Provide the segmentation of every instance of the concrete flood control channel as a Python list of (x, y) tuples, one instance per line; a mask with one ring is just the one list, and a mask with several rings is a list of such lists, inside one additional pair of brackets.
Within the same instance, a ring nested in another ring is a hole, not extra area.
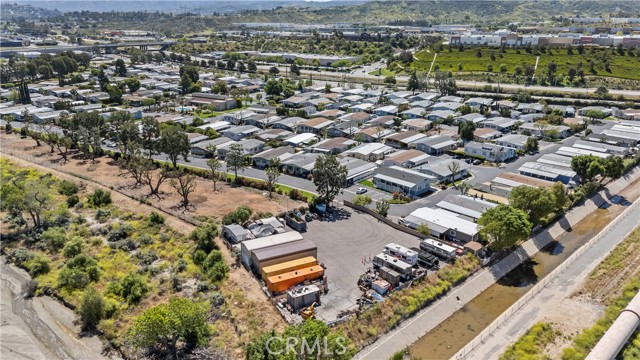
[(454, 355), (522, 296), (539, 281), (561, 264), (573, 253), (597, 234), (614, 218), (625, 209), (628, 204), (620, 205), (607, 204), (606, 208), (597, 209), (531, 258), (518, 266), (497, 282), (488, 288), (409, 347), (409, 352), (412, 359), (449, 359)]

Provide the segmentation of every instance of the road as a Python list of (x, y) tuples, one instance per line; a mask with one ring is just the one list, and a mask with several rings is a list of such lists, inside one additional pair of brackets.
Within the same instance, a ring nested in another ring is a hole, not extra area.
[(535, 254), (595, 210), (604, 202), (622, 190), (640, 176), (640, 169), (636, 168), (634, 172), (607, 185), (605, 189), (587, 201), (582, 205), (574, 208), (546, 230), (524, 243), (505, 258), (492, 266), (481, 270), (432, 305), (421, 311), (415, 316), (358, 353), (356, 359), (376, 360), (381, 359), (389, 359), (393, 354), (406, 348), (446, 319), (462, 308), (469, 302), (517, 266)]
[[(607, 233), (606, 240), (602, 239), (589, 248), (575, 261), (562, 271), (542, 290), (518, 310), (487, 339), (466, 356), (465, 359), (494, 359), (499, 358), (509, 345), (513, 343), (533, 325), (538, 322), (544, 320), (546, 315), (551, 313), (555, 310), (576, 291), (581, 287), (583, 282), (597, 265), (637, 226), (640, 215), (640, 207), (636, 205), (631, 212)], [(474, 339), (478, 344), (480, 339)]]

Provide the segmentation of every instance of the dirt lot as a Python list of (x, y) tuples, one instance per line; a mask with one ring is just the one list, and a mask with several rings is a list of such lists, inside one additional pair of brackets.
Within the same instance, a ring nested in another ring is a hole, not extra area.
[[(149, 187), (145, 186), (134, 188), (135, 180), (123, 174), (121, 170), (115, 165), (111, 158), (105, 157), (98, 158), (93, 164), (91, 160), (81, 159), (77, 154), (69, 158), (70, 162), (63, 163), (57, 152), (50, 154), (49, 147), (44, 144), (38, 148), (31, 138), (21, 139), (19, 135), (8, 135), (1, 133), (0, 138), (3, 153), (13, 155), (41, 165), (84, 177), (116, 190), (136, 199), (145, 198), (150, 192)], [(196, 192), (190, 195), (190, 201), (192, 205), (186, 215), (191, 216), (212, 216), (219, 219), (241, 205), (248, 205), (256, 212), (270, 212), (274, 214), (286, 211), (286, 203), (283, 197), (274, 197), (274, 201), (268, 201), (261, 191), (248, 188), (236, 188), (221, 182), (216, 183), (217, 192), (213, 193), (213, 186), (211, 181), (199, 178)], [(168, 180), (161, 187), (161, 194), (159, 198), (155, 196), (148, 198), (152, 205), (183, 217), (184, 212), (180, 205), (181, 198), (170, 185)], [(303, 203), (288, 200), (289, 208), (298, 207)]]
[[(109, 158), (100, 158), (93, 164), (76, 159), (64, 164), (56, 162), (58, 155), (49, 155), (47, 146), (35, 147), (33, 140), (2, 134), (0, 138), (1, 150), (0, 155), (8, 158), (18, 166), (29, 167), (48, 172), (61, 179), (65, 179), (85, 186), (88, 191), (98, 188), (108, 190), (111, 186), (119, 191), (112, 191), (112, 199), (115, 205), (124, 209), (131, 209), (137, 213), (148, 214), (159, 209), (163, 210), (167, 225), (184, 234), (188, 233), (194, 229), (193, 225), (172, 214), (184, 216), (181, 211), (177, 211), (174, 207), (179, 201), (177, 196), (163, 193), (163, 198), (159, 201), (152, 199), (150, 206), (131, 198), (139, 193), (144, 194), (142, 189), (130, 189), (127, 185), (133, 181), (118, 175), (120, 170), (108, 163)], [(228, 335), (223, 338), (213, 339), (217, 346), (222, 346), (233, 353), (237, 358), (242, 358), (242, 348), (256, 333), (269, 329), (282, 330), (286, 324), (280, 315), (260, 288), (258, 282), (242, 268), (231, 266), (231, 272), (222, 290), (227, 298), (228, 314), (216, 323), (219, 331)], [(284, 209), (282, 203), (267, 201), (261, 193), (255, 192), (250, 189), (234, 188), (223, 185), (220, 192), (215, 193), (214, 198), (203, 196), (193, 198), (197, 205), (191, 215), (221, 216), (243, 204), (249, 205), (256, 211), (267, 211), (278, 212)], [(218, 244), (229, 264), (234, 264), (231, 254), (218, 238)], [(199, 192), (211, 193), (211, 182), (200, 181), (198, 188)], [(77, 174), (89, 179), (84, 181)]]

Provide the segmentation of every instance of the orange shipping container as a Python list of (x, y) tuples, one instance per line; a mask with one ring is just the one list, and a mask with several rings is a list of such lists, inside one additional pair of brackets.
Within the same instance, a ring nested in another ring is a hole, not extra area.
[(320, 278), (324, 275), (324, 270), (320, 265), (316, 265), (292, 271), (278, 275), (272, 276), (267, 278), (267, 288), (273, 293), (279, 293), (285, 291), (294, 286), (308, 280), (314, 280)]
[(265, 267), (262, 270), (262, 279), (266, 282), (268, 278), (273, 276), (300, 269), (309, 267), (310, 266), (317, 265), (317, 261), (315, 257), (309, 256), (311, 257), (305, 257), (300, 259), (283, 262), (278, 264)]

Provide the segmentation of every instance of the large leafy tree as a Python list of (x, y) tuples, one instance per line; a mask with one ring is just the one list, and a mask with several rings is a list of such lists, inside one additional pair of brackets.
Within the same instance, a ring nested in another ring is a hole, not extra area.
[(128, 339), (135, 348), (152, 348), (169, 353), (175, 357), (179, 342), (185, 345), (205, 345), (211, 332), (206, 322), (210, 304), (197, 302), (184, 298), (177, 298), (172, 300), (167, 304), (161, 304), (148, 309), (136, 318), (128, 332)]
[(47, 211), (53, 207), (54, 203), (52, 189), (54, 182), (50, 177), (45, 176), (36, 178), (23, 176), (18, 176), (10, 181), (6, 179), (2, 179), (1, 195), (2, 199), (0, 208), (15, 213), (26, 213), (31, 219), (35, 228), (39, 228), (45, 224)]
[(621, 177), (624, 172), (624, 162), (622, 158), (616, 156), (612, 156), (604, 160), (604, 176), (608, 177), (612, 179), (617, 179)]
[(141, 139), (141, 144), (142, 148), (146, 151), (148, 158), (157, 153), (158, 142), (161, 132), (159, 123), (154, 117), (146, 116), (141, 119), (140, 135)]
[(336, 156), (334, 155), (325, 155), (317, 158), (312, 172), (313, 182), (317, 189), (319, 196), (319, 200), (326, 204), (331, 203), (339, 193), (341, 189), (345, 187), (348, 173), (346, 166), (340, 164)]
[(177, 168), (177, 162), (180, 157), (182, 157), (184, 161), (188, 161), (188, 156), (191, 149), (191, 145), (186, 134), (175, 127), (167, 127), (162, 131), (158, 145), (159, 150), (166, 155), (172, 164), (173, 168)]
[(272, 199), (272, 194), (275, 184), (279, 177), (281, 173), (280, 168), (280, 161), (276, 158), (270, 160), (268, 165), (265, 171), (267, 177), (267, 181), (269, 194), (269, 198)]
[(598, 161), (598, 158), (592, 155), (580, 155), (572, 158), (571, 163), (571, 167), (573, 171), (575, 171), (580, 178), (580, 182), (583, 184), (586, 182), (591, 180), (590, 173), (589, 169), (590, 169), (591, 164)]
[(474, 132), (476, 129), (476, 124), (470, 121), (464, 121), (460, 123), (459, 128), (459, 134), (461, 139), (465, 141), (472, 141), (474, 138)]
[(526, 239), (531, 233), (532, 226), (527, 217), (527, 214), (520, 210), (508, 205), (502, 204), (494, 208), (488, 210), (476, 221), (480, 227), (480, 232), (483, 238), (488, 241), (493, 249), (498, 250), (508, 248), (514, 245), (519, 241)]
[(509, 201), (510, 205), (528, 214), (529, 220), (532, 224), (539, 224), (541, 219), (543, 218), (553, 211), (556, 206), (552, 193), (546, 189), (522, 185), (514, 188), (509, 195)]

